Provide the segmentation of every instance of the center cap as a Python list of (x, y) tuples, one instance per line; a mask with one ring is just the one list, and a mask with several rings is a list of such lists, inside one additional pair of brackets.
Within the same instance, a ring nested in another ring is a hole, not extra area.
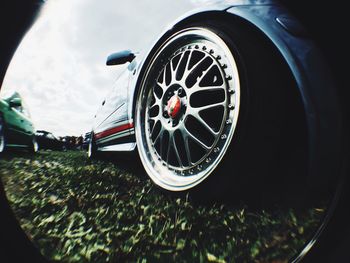
[(175, 118), (178, 114), (180, 112), (181, 106), (181, 102), (180, 98), (176, 95), (173, 95), (169, 100), (167, 104), (167, 111), (168, 115), (172, 118)]

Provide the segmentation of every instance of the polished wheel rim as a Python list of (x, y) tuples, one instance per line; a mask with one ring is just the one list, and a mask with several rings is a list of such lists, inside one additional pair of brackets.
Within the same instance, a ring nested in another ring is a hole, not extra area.
[(5, 145), (4, 130), (4, 126), (1, 119), (0, 120), (0, 152), (3, 152)]
[(34, 138), (32, 144), (33, 142), (33, 151), (36, 152), (38, 151), (39, 146), (36, 140)]
[(93, 151), (92, 147), (93, 147), (92, 143), (92, 139), (90, 139), (90, 141), (88, 145), (88, 153), (87, 151), (88, 158), (91, 158), (92, 154), (92, 149)]
[(140, 103), (136, 113), (136, 135), (139, 147), (141, 159), (149, 175), (157, 184), (166, 189), (179, 191), (188, 189), (196, 185), (206, 178), (220, 162), (232, 139), (238, 119), (240, 100), (240, 90), (238, 73), (235, 61), (229, 48), (221, 38), (210, 30), (202, 28), (192, 28), (180, 32), (170, 37), (156, 54), (149, 67), (138, 98)]

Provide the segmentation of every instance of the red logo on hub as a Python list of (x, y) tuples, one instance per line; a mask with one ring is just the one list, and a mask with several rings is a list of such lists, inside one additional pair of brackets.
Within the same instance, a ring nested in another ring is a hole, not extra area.
[(167, 111), (168, 115), (172, 118), (175, 118), (178, 114), (181, 108), (181, 101), (179, 97), (175, 95), (172, 97), (171, 97), (167, 104)]

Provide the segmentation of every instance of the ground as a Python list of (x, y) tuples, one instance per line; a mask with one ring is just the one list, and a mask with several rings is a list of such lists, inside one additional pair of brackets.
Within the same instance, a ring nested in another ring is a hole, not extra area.
[(202, 204), (193, 201), (189, 195), (178, 196), (166, 194), (153, 185), (137, 161), (88, 160), (85, 153), (81, 151), (56, 152), (52, 151), (41, 151), (34, 155), (19, 152), (6, 154), (0, 158), (0, 175), (5, 187), (7, 197), (22, 227), (29, 237), (45, 256), (55, 261), (72, 262), (250, 262), (285, 262), (297, 252), (310, 237), (324, 214), (324, 206), (316, 205), (306, 208), (274, 207), (274, 209), (252, 208), (243, 203), (232, 205), (222, 203)]

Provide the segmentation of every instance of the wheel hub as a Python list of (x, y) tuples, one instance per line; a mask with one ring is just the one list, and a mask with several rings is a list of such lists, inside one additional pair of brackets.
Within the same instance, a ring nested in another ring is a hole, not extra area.
[(172, 129), (176, 127), (184, 120), (186, 112), (187, 106), (187, 97), (186, 93), (185, 88), (178, 84), (174, 84), (169, 87), (166, 92), (163, 98), (162, 106), (163, 114), (162, 113), (163, 121), (163, 125), (168, 129)]
[(168, 100), (167, 107), (167, 112), (170, 117), (174, 119), (175, 118), (177, 117), (181, 109), (181, 102), (180, 98), (176, 95), (174, 95)]

